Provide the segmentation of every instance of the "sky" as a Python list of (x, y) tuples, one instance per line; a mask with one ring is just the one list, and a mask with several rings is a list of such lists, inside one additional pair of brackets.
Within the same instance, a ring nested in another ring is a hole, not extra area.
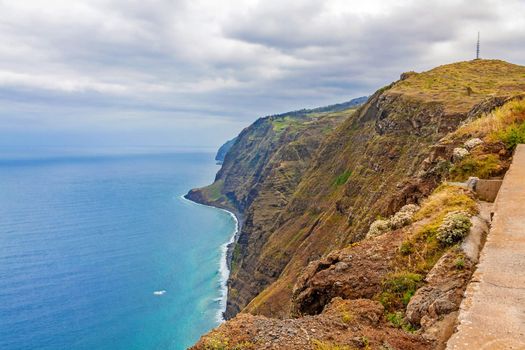
[(525, 65), (525, 0), (430, 1), (270, 0), (170, 0), (0, 0), (0, 151), (10, 147), (82, 149), (140, 147), (155, 149), (191, 150), (213, 150), (261, 116), (342, 102), (371, 93), (398, 78), (401, 72), (412, 70), (423, 71), (439, 65), (474, 58), (477, 32), (481, 31), (481, 57), (497, 58)]

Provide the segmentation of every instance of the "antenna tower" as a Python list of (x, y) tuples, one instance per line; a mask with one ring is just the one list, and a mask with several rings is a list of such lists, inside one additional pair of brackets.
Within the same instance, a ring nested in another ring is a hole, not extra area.
[(476, 49), (476, 59), (477, 59), (481, 58), (479, 57), (480, 51), (480, 33), (478, 30), (478, 35)]

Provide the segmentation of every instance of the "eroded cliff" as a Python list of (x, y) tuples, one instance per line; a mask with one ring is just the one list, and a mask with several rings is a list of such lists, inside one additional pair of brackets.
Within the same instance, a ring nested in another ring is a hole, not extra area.
[[(525, 92), (525, 68), (496, 60), (476, 60), (442, 66), (423, 73), (404, 73), (399, 81), (379, 90), (356, 112), (341, 112), (331, 117), (326, 115), (299, 123), (302, 127), (280, 127), (283, 121), (260, 120), (243, 132), (227, 156), (214, 184), (189, 195), (209, 203), (234, 208), (244, 214), (245, 224), (234, 251), (227, 314), (230, 318), (239, 311), (285, 319), (292, 316), (315, 315), (320, 321), (335, 296), (350, 299), (366, 298), (381, 303), (390, 325), (429, 328), (437, 321), (456, 309), (463, 289), (472, 272), (473, 262), (460, 251), (438, 240), (436, 230), (448, 214), (461, 209), (469, 215), (477, 215), (479, 210), (471, 194), (458, 192), (447, 187), (435, 190), (445, 179), (464, 180), (470, 176), (499, 176), (505, 172), (512, 154), (512, 143), (525, 134), (522, 124), (525, 119), (519, 95)], [(407, 228), (391, 229), (388, 234), (363, 240), (377, 217), (389, 217), (407, 204), (424, 205), (416, 214), (416, 222)], [(389, 283), (399, 283), (411, 286), (407, 295), (389, 289)], [(220, 327), (220, 334), (230, 336), (236, 321)], [(443, 296), (440, 290), (447, 290), (450, 279), (462, 282), (451, 287), (454, 294)], [(357, 339), (343, 338), (352, 346), (359, 346)], [(309, 348), (316, 348), (311, 335), (307, 335)], [(416, 338), (415, 342), (424, 348), (425, 338)], [(385, 335), (373, 339), (383, 346)], [(381, 330), (385, 317), (375, 327)], [(413, 305), (408, 304), (417, 289)], [(441, 304), (442, 315), (434, 309)], [(327, 332), (323, 341), (332, 341)], [(490, 112), (504, 105), (496, 114)], [(429, 290), (419, 290), (428, 283)], [(437, 201), (442, 207), (431, 207)], [(319, 137), (319, 130), (324, 130), (323, 137)]]

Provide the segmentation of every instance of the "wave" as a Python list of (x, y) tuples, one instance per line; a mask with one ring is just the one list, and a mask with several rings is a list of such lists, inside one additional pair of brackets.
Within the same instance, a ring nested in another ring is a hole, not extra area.
[(217, 209), (223, 211), (227, 213), (231, 216), (235, 223), (235, 227), (228, 241), (221, 245), (221, 258), (219, 264), (219, 269), (220, 283), (219, 281), (221, 295), (217, 299), (219, 302), (220, 308), (217, 312), (216, 319), (218, 323), (222, 323), (225, 321), (224, 314), (226, 310), (228, 293), (228, 288), (227, 284), (229, 277), (230, 273), (230, 269), (228, 267), (228, 247), (235, 242), (236, 237), (239, 231), (239, 221), (235, 214), (225, 209), (216, 207), (194, 202), (186, 198), (185, 199), (184, 195), (180, 196), (184, 201), (190, 202), (193, 204), (200, 205)]

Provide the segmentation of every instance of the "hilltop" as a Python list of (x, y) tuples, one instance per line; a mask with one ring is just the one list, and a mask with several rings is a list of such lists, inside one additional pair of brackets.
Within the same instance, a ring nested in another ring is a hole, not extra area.
[[(438, 231), (448, 214), (458, 211), (483, 227), (486, 211), (469, 191), (443, 184), (448, 179), (462, 181), (470, 176), (501, 177), (508, 168), (514, 145), (525, 137), (524, 116), (525, 67), (496, 60), (475, 60), (441, 66), (423, 73), (403, 73), (400, 80), (378, 90), (359, 108), (324, 114), (313, 113), (298, 119), (291, 116), (268, 117), (257, 121), (242, 132), (228, 153), (213, 185), (190, 192), (191, 199), (231, 209), (243, 219), (243, 226), (233, 250), (227, 313), (228, 318), (244, 312), (202, 339), (197, 349), (216, 341), (235, 345), (244, 342), (247, 348), (263, 348), (263, 342), (291, 349), (305, 349), (291, 341), (306, 341), (307, 348), (324, 349), (332, 343), (361, 348), (371, 345), (395, 348), (434, 348), (443, 342), (478, 257), (440, 240)], [(253, 334), (239, 334), (244, 326)], [(361, 319), (367, 315), (377, 315), (367, 321)], [(288, 331), (298, 333), (293, 337), (286, 336)]]

